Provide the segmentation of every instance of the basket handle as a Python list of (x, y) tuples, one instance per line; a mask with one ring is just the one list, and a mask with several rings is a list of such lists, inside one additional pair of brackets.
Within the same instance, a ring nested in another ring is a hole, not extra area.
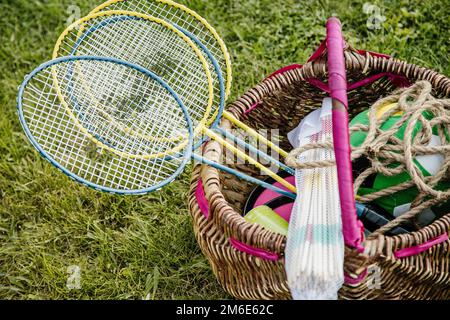
[(429, 249), (436, 245), (440, 244), (449, 240), (449, 236), (447, 232), (446, 232), (441, 235), (431, 239), (421, 244), (413, 246), (398, 250), (394, 252), (394, 256), (398, 259), (416, 255), (428, 250)]
[(333, 131), (333, 140), (336, 162), (343, 229), (343, 233), (345, 244), (350, 247), (355, 248), (362, 252), (363, 227), (357, 217), (355, 203), (352, 172), (351, 153), (348, 124), (349, 122), (347, 110), (348, 106), (347, 93), (347, 85), (344, 55), (344, 42), (341, 30), (341, 23), (336, 17), (328, 18), (326, 25), (327, 33), (326, 43), (328, 51), (328, 57), (327, 61), (329, 78), (328, 80), (331, 98), (333, 99), (332, 115)]

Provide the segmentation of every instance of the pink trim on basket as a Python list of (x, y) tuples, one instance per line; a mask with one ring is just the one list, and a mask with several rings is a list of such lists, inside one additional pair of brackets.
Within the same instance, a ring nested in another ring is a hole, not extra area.
[(325, 83), (317, 79), (313, 78), (308, 78), (310, 79), (306, 79), (307, 82), (323, 91), (327, 93), (330, 93), (330, 88), (329, 90), (328, 84)]
[(368, 85), (385, 76), (389, 78), (392, 83), (398, 87), (404, 87), (409, 85), (409, 81), (403, 76), (394, 74), (392, 73), (384, 72), (386, 73), (382, 73), (376, 74), (361, 80), (348, 85), (348, 86), (347, 90), (350, 91), (362, 86)]
[(260, 102), (255, 102), (257, 103), (253, 104), (250, 108), (245, 111), (244, 110), (244, 115), (247, 115), (248, 114), (255, 109), (262, 103)]
[(203, 179), (199, 178), (195, 192), (195, 197), (196, 197), (199, 208), (204, 217), (208, 219), (209, 215), (209, 204), (206, 198), (203, 187), (202, 180)]
[[(382, 73), (370, 77), (359, 82), (353, 84), (349, 84), (348, 91), (352, 90), (359, 87), (373, 82), (385, 75), (389, 77), (394, 84), (399, 87), (404, 87), (409, 85), (409, 83), (405, 77), (400, 76), (390, 73)], [(268, 76), (264, 80), (270, 79), (275, 76), (295, 69), (302, 68), (304, 65), (296, 64), (292, 64), (281, 68), (277, 70)], [(315, 86), (321, 90), (328, 93), (331, 92), (327, 84), (317, 79), (311, 78), (310, 79), (306, 79), (311, 85)], [(318, 48), (311, 56), (308, 60), (308, 62), (316, 60), (326, 49), (326, 38)], [(358, 53), (365, 54), (366, 52), (375, 57), (390, 58), (390, 56), (385, 54), (378, 53), (369, 51), (359, 50)], [(244, 116), (248, 115), (251, 112), (259, 106), (262, 103), (259, 101), (254, 104), (248, 109), (243, 112)], [(375, 78), (372, 80), (371, 78)]]
[[(276, 261), (280, 258), (277, 254), (263, 249), (253, 247), (237, 240), (232, 238), (229, 239), (231, 245), (237, 250), (257, 257), (263, 259), (272, 261)], [(201, 178), (199, 178), (195, 192), (195, 196), (200, 210), (203, 215), (207, 218), (209, 217), (209, 205), (206, 199)]]
[(279, 69), (268, 76), (267, 76), (265, 80), (269, 79), (279, 74), (281, 74), (295, 69), (302, 68), (302, 65), (298, 64), (292, 64), (287, 66), (286, 66)]
[(346, 284), (355, 285), (356, 285), (362, 282), (366, 277), (368, 273), (368, 269), (364, 270), (357, 278), (353, 278), (348, 275), (349, 274), (344, 273), (344, 280)]
[(327, 38), (324, 39), (316, 50), (311, 56), (308, 60), (308, 62), (314, 61), (318, 59), (322, 54), (325, 50), (326, 48), (326, 44)]
[[(308, 62), (314, 61), (316, 60), (322, 55), (326, 48), (326, 43), (328, 38), (328, 34), (327, 37), (321, 43), (314, 53), (311, 56), (308, 60)], [(364, 55), (367, 53), (372, 56), (377, 57), (388, 59), (390, 58), (390, 55), (375, 52), (363, 50), (357, 50), (358, 54)], [(343, 46), (345, 47), (346, 42), (343, 39)]]
[(449, 240), (449, 237), (447, 233), (444, 233), (444, 234), (429, 240), (426, 242), (419, 245), (410, 247), (395, 251), (393, 255), (397, 258), (403, 258), (411, 256), (416, 255), (427, 250), (436, 245), (444, 242)]
[[(324, 83), (317, 79), (311, 78), (310, 79), (306, 79), (307, 82), (325, 92), (329, 93), (329, 89), (327, 84)], [(261, 105), (261, 101), (254, 103), (249, 109), (248, 109), (244, 111), (243, 115), (245, 116)], [(282, 72), (275, 72), (275, 73), (266, 78), (267, 79), (274, 76), (274, 75), (282, 73)], [(287, 72), (286, 71), (295, 69), (297, 68), (292, 68), (290, 69), (282, 71), (285, 72)]]
[(279, 258), (278, 254), (270, 252), (270, 251), (264, 249), (258, 248), (256, 248), (241, 242), (233, 238), (229, 238), (229, 241), (232, 246), (237, 250), (254, 256), (265, 260), (275, 261), (279, 260)]
[(375, 52), (363, 50), (357, 50), (358, 53), (362, 55), (365, 55), (367, 53), (372, 56), (377, 57), (379, 57), (387, 59), (391, 58), (390, 57), (390, 55), (389, 55)]

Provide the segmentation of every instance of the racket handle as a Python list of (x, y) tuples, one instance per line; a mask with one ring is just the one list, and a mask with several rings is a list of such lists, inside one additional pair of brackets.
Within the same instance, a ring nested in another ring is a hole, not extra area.
[(251, 136), (256, 139), (260, 142), (263, 143), (278, 153), (283, 157), (287, 157), (288, 153), (287, 152), (283, 150), (272, 142), (258, 133), (252, 128), (251, 128), (232, 115), (232, 114), (226, 111), (223, 111), (223, 116), (228, 120), (238, 127), (239, 127), (244, 130)]
[(252, 183), (260, 185), (265, 188), (271, 190), (289, 198), (294, 199), (296, 198), (296, 194), (282, 189), (253, 177), (218, 163), (205, 158), (193, 153), (192, 156), (194, 160), (201, 162), (216, 168), (225, 172), (227, 172), (236, 176), (239, 178), (246, 180)]
[(243, 147), (248, 149), (250, 152), (255, 153), (259, 156), (268, 161), (269, 161), (274, 164), (288, 173), (292, 175), (296, 174), (295, 173), (293, 169), (277, 160), (266, 153), (252, 146), (251, 144), (247, 143), (241, 139), (234, 135), (228, 132), (228, 131), (218, 127), (217, 127), (213, 130), (217, 131), (227, 138), (231, 139), (239, 145)]
[[(360, 203), (356, 202), (356, 210), (357, 214), (361, 221), (365, 221), (369, 224), (369, 228), (372, 224), (377, 229), (385, 225), (390, 222), (386, 217), (374, 210), (370, 207)], [(390, 231), (390, 235), (396, 235), (410, 232), (404, 228), (399, 226), (394, 228)]]
[(205, 134), (219, 143), (243, 159), (256, 166), (260, 170), (268, 175), (281, 184), (289, 190), (296, 193), (296, 187), (291, 184), (281, 177), (273, 172), (269, 169), (262, 165), (257, 161), (226, 141), (218, 135), (211, 130), (205, 127), (204, 130)]

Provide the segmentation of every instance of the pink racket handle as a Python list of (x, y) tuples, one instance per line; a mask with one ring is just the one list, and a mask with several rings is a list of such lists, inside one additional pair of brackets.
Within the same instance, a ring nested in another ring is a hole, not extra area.
[(357, 218), (354, 195), (351, 159), (351, 154), (348, 125), (348, 115), (347, 84), (345, 68), (344, 51), (344, 41), (342, 35), (340, 22), (337, 18), (333, 17), (328, 19), (326, 26), (327, 28), (327, 38), (326, 43), (328, 51), (328, 66), (330, 95), (333, 100), (332, 116), (334, 148), (336, 160), (343, 229), (343, 233), (345, 244), (350, 247), (356, 248), (361, 252), (363, 249), (361, 244), (363, 235), (362, 226)]

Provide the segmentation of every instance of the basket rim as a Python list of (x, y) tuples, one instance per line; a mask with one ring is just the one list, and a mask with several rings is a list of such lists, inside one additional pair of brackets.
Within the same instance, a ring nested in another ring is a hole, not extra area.
[[(228, 235), (248, 245), (267, 250), (283, 256), (286, 237), (272, 232), (261, 227), (255, 228), (253, 224), (248, 222), (229, 205), (220, 189), (219, 170), (203, 164), (199, 175), (207, 186), (206, 188), (204, 184), (205, 196), (209, 203), (211, 214), (217, 225)], [(369, 72), (373, 71), (382, 72), (388, 72), (404, 76), (409, 80), (427, 80), (432, 84), (433, 88), (446, 97), (450, 96), (450, 79), (434, 70), (423, 67), (398, 59), (373, 56), (367, 53), (363, 55), (348, 47), (344, 54), (347, 71), (358, 71)], [(266, 79), (247, 91), (235, 101), (227, 106), (227, 110), (237, 117), (242, 119), (243, 113), (271, 92), (282, 89), (298, 81), (305, 81), (318, 75), (327, 75), (325, 54), (318, 59), (307, 63), (300, 68), (289, 70)], [(400, 240), (401, 245), (398, 249), (423, 241), (427, 241), (448, 231), (450, 223), (450, 212), (431, 224), (419, 230), (402, 235), (393, 236), (381, 235), (377, 238), (369, 241), (374, 243), (378, 242), (377, 253), (381, 251), (390, 256), (393, 252), (386, 252), (385, 239)], [(205, 145), (205, 157), (213, 147), (215, 143), (211, 142)], [(231, 125), (226, 119), (222, 119), (221, 125), (226, 127)], [(220, 208), (221, 214), (215, 214), (216, 208)], [(251, 237), (245, 233), (251, 228)], [(214, 156), (219, 155), (215, 151)], [(209, 183), (212, 179), (215, 183)], [(367, 245), (367, 239), (363, 244)]]

